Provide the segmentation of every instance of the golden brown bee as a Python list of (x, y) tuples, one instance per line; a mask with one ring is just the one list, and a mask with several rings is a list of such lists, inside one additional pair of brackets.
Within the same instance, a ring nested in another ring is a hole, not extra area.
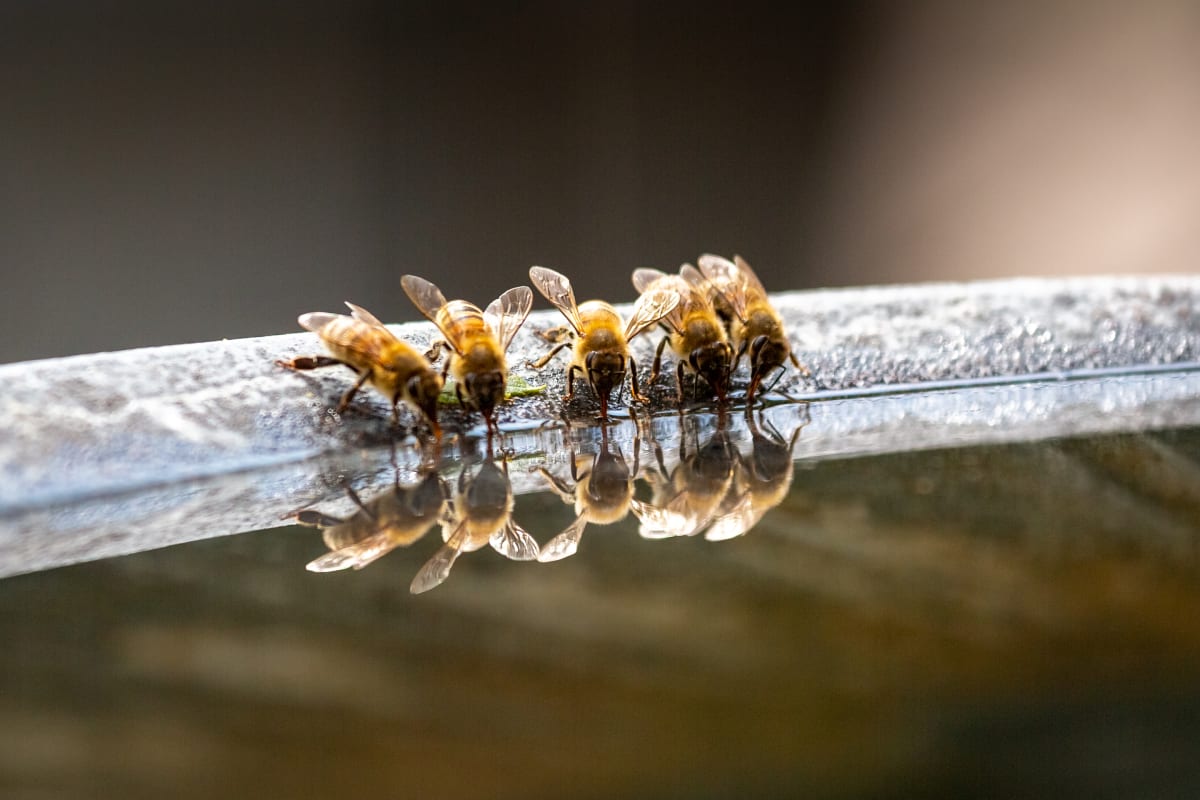
[(667, 470), (661, 447), (654, 446), (659, 470), (649, 472), (647, 476), (653, 491), (652, 502), (667, 513), (659, 519), (643, 519), (638, 533), (645, 538), (662, 538), (694, 535), (705, 529), (719, 514), (733, 484), (739, 452), (722, 415), (718, 419), (718, 428), (703, 445), (699, 444), (697, 431), (680, 430), (679, 460), (673, 469)]
[(309, 356), (277, 361), (280, 366), (295, 370), (307, 370), (342, 364), (358, 373), (358, 380), (342, 396), (337, 407), (337, 413), (343, 412), (359, 389), (368, 381), (391, 401), (393, 424), (398, 420), (397, 405), (403, 399), (425, 416), (435, 436), (440, 438), (441, 433), (437, 418), (437, 400), (444, 382), (422, 354), (398, 338), (376, 318), (364, 309), (347, 302), (353, 316), (322, 312), (312, 312), (301, 315), (297, 320), (301, 326), (316, 333), (333, 356)]
[(445, 543), (421, 569), (410, 584), (410, 592), (417, 594), (430, 590), (445, 581), (455, 561), (462, 552), (475, 551), (489, 544), (496, 551), (512, 560), (535, 560), (539, 554), (538, 542), (513, 520), (514, 499), (505, 461), (502, 469), (489, 457), (468, 481), (466, 468), (460, 473), (456, 492), (451, 501), (450, 512), (443, 520), (443, 539)]
[(572, 486), (542, 467), (537, 470), (564, 502), (575, 505), (576, 519), (542, 548), (538, 561), (545, 562), (560, 560), (575, 553), (587, 524), (608, 525), (624, 519), (631, 510), (645, 524), (658, 529), (677, 529), (686, 525), (687, 520), (678, 514), (634, 498), (634, 480), (639, 473), (639, 440), (633, 442), (633, 466), (631, 470), (619, 448), (610, 448), (604, 428), (602, 449), (592, 457), (590, 467), (580, 468), (580, 454), (572, 452), (571, 469)]
[(660, 290), (643, 293), (636, 302), (629, 321), (623, 324), (618, 312), (607, 301), (591, 300), (577, 306), (570, 282), (565, 276), (551, 269), (535, 266), (530, 269), (530, 279), (539, 292), (562, 313), (570, 325), (569, 338), (560, 342), (543, 357), (530, 366), (540, 369), (564, 347), (573, 348), (573, 358), (567, 369), (567, 391), (563, 401), (570, 402), (573, 397), (576, 373), (583, 374), (599, 399), (601, 419), (607, 419), (609, 397), (614, 388), (619, 391), (625, 379), (627, 362), (631, 379), (631, 398), (639, 402), (648, 402), (639, 390), (636, 363), (629, 351), (629, 341), (656, 323), (678, 305), (679, 297), (675, 292)]
[(746, 261), (736, 254), (733, 262), (716, 255), (706, 254), (698, 260), (699, 270), (722, 299), (732, 313), (729, 323), (729, 331), (735, 351), (734, 370), (743, 355), (749, 354), (751, 376), (746, 399), (748, 404), (752, 403), (759, 388), (770, 373), (777, 369), (782, 373), (785, 361), (790, 360), (793, 365), (807, 375), (809, 371), (802, 366), (793, 353), (779, 313), (772, 305), (762, 284)]
[(649, 383), (653, 384), (659, 374), (663, 349), (668, 340), (677, 359), (677, 398), (681, 406), (683, 401), (683, 378), (685, 366), (707, 382), (714, 392), (719, 402), (724, 402), (729, 386), (729, 380), (733, 359), (733, 351), (724, 328), (708, 295), (702, 288), (705, 279), (689, 263), (681, 266), (680, 275), (669, 275), (658, 270), (642, 268), (633, 272), (633, 285), (642, 294), (663, 290), (677, 294), (681, 300), (674, 309), (662, 318), (662, 322), (669, 332), (657, 348)]
[(444, 337), (430, 352), (435, 353), (441, 346), (451, 352), (441, 376), (452, 375), (456, 380), (455, 390), (460, 403), (481, 412), (490, 432), (497, 428), (494, 418), (494, 409), (505, 397), (507, 374), (505, 352), (530, 311), (532, 304), (532, 291), (524, 286), (513, 288), (503, 293), (484, 310), (465, 300), (447, 301), (436, 285), (422, 278), (406, 274), (401, 280), (404, 291), (420, 312), (436, 325)]
[(440, 518), (446, 505), (446, 495), (443, 483), (435, 472), (428, 472), (421, 482), (412, 487), (396, 487), (365, 504), (350, 487), (346, 491), (359, 510), (352, 518), (341, 519), (313, 511), (303, 511), (295, 516), (297, 523), (323, 529), (323, 539), (330, 552), (307, 564), (308, 571), (325, 572), (350, 568), (361, 569), (397, 547), (405, 547), (421, 539)]

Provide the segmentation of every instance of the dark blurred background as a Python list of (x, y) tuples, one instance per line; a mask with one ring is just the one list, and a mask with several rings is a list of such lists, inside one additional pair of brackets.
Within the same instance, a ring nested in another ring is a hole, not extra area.
[(220, 2), (195, 6), (117, 0), (90, 4), (11, 2), (0, 6), (0, 232), (2, 361), (147, 345), (294, 331), (296, 313), (356, 300), (390, 321), (416, 318), (398, 286), (403, 272), (417, 272), (482, 305), (541, 262), (570, 274), (581, 297), (632, 298), (627, 273), (635, 266), (673, 268), (703, 251), (742, 252), (773, 289), (1032, 274), (1192, 271), (1200, 248), (1200, 5), (1188, 2), (959, 4), (954, 2), (789, 4), (667, 3)]

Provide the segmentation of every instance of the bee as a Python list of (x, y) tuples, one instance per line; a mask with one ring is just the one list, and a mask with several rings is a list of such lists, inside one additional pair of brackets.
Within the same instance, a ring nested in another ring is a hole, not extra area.
[(794, 472), (793, 450), (801, 431), (809, 420), (805, 409), (804, 418), (787, 439), (768, 419), (760, 429), (752, 414), (746, 414), (753, 442), (749, 456), (739, 456), (737, 474), (723, 508), (708, 528), (704, 538), (710, 541), (720, 541), (741, 536), (757, 525), (766, 512), (780, 504), (787, 495), (792, 483)]
[(456, 491), (450, 502), (448, 514), (443, 517), (442, 536), (445, 543), (419, 571), (410, 585), (410, 591), (415, 595), (434, 588), (446, 580), (453, 565), (461, 553), (477, 550), (488, 544), (499, 553), (513, 560), (536, 560), (539, 555), (539, 545), (513, 518), (514, 499), (507, 469), (507, 461), (501, 461), (502, 468), (489, 456), (469, 480), (467, 467), (460, 473)]
[(445, 487), (437, 473), (431, 471), (415, 486), (404, 488), (398, 485), (367, 503), (363, 502), (351, 487), (345, 489), (359, 511), (347, 520), (312, 511), (302, 511), (294, 517), (299, 524), (323, 529), (323, 539), (330, 552), (310, 562), (306, 569), (315, 572), (328, 572), (350, 568), (361, 569), (397, 547), (405, 547), (421, 539), (443, 514), (447, 501)]
[(679, 460), (673, 469), (667, 470), (661, 447), (655, 445), (658, 472), (651, 471), (647, 476), (653, 492), (652, 503), (668, 512), (659, 519), (643, 519), (639, 529), (640, 536), (652, 539), (695, 535), (702, 531), (722, 513), (722, 507), (733, 484), (739, 454), (723, 413), (718, 416), (716, 430), (703, 445), (699, 445), (699, 435), (696, 430), (680, 432)]
[(642, 268), (633, 272), (633, 285), (642, 294), (663, 290), (677, 294), (680, 299), (678, 305), (661, 319), (669, 335), (661, 340), (656, 351), (649, 383), (653, 384), (659, 375), (663, 350), (668, 341), (677, 359), (677, 399), (681, 406), (683, 401), (683, 374), (686, 366), (710, 385), (719, 402), (723, 403), (728, 390), (733, 354), (726, 332), (709, 297), (703, 289), (705, 279), (691, 264), (684, 264), (679, 275), (669, 275), (658, 270)]
[(543, 547), (538, 559), (541, 563), (563, 559), (575, 553), (587, 524), (608, 525), (624, 519), (630, 511), (647, 524), (658, 529), (675, 529), (686, 525), (686, 519), (678, 514), (634, 498), (634, 479), (640, 473), (639, 460), (640, 442), (636, 437), (633, 444), (633, 466), (631, 470), (619, 448), (609, 448), (607, 429), (603, 429), (601, 450), (592, 456), (590, 466), (580, 467), (580, 453), (572, 453), (571, 472), (573, 486), (542, 467), (537, 469), (554, 492), (566, 503), (575, 505), (576, 519)]
[(811, 374), (797, 359), (792, 351), (780, 315), (771, 303), (761, 282), (745, 260), (735, 254), (733, 262), (719, 256), (707, 254), (698, 259), (699, 269), (731, 313), (729, 320), (729, 332), (735, 351), (734, 370), (744, 354), (749, 356), (751, 380), (747, 392), (747, 404), (752, 403), (757, 392), (766, 377), (775, 370), (782, 374), (786, 360), (806, 376)]
[(607, 419), (609, 397), (614, 388), (620, 390), (626, 375), (626, 362), (631, 380), (631, 399), (644, 403), (649, 400), (639, 392), (637, 366), (629, 350), (629, 341), (659, 321), (679, 304), (679, 296), (666, 289), (643, 293), (636, 302), (629, 321), (623, 324), (618, 312), (607, 301), (591, 300), (577, 306), (571, 284), (565, 276), (551, 269), (535, 266), (530, 269), (530, 279), (539, 292), (563, 314), (570, 326), (567, 340), (560, 342), (542, 358), (529, 365), (537, 369), (543, 368), (564, 346), (573, 349), (573, 358), (567, 369), (567, 391), (563, 401), (570, 402), (574, 395), (574, 381), (578, 373), (584, 375), (599, 399), (601, 419)]
[(333, 356), (310, 356), (276, 361), (278, 365), (294, 370), (307, 370), (342, 364), (358, 374), (358, 379), (342, 396), (336, 409), (338, 413), (343, 413), (359, 389), (368, 382), (392, 402), (392, 424), (398, 423), (397, 407), (401, 399), (410, 404), (424, 416), (436, 438), (440, 439), (441, 432), (437, 417), (437, 401), (444, 382), (424, 356), (411, 346), (399, 339), (375, 317), (363, 308), (347, 302), (352, 316), (323, 312), (309, 312), (297, 318), (300, 325), (318, 335)]
[(482, 413), (490, 433), (498, 428), (494, 418), (494, 409), (505, 397), (507, 375), (506, 350), (527, 316), (532, 306), (532, 291), (526, 286), (512, 288), (502, 294), (483, 311), (473, 304), (463, 300), (447, 301), (436, 285), (422, 278), (406, 274), (402, 279), (403, 289), (420, 312), (437, 326), (445, 340), (435, 344), (429, 353), (435, 355), (442, 347), (450, 352), (442, 374), (443, 381), (449, 373), (456, 379), (455, 391), (460, 403)]

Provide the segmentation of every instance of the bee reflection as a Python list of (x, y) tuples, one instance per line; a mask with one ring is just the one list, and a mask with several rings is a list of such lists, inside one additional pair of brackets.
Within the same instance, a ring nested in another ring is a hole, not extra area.
[(467, 466), (459, 474), (457, 486), (442, 524), (444, 544), (420, 570), (410, 585), (410, 591), (415, 594), (430, 590), (445, 581), (454, 563), (461, 553), (477, 550), (489, 544), (494, 550), (512, 560), (535, 560), (539, 554), (539, 545), (513, 518), (514, 500), (505, 458), (499, 464), (489, 455), (469, 478)]
[(739, 453), (726, 415), (723, 411), (717, 418), (717, 428), (702, 445), (699, 441), (700, 436), (696, 425), (688, 426), (687, 421), (696, 422), (697, 417), (685, 417), (681, 429), (677, 463), (670, 470), (666, 465), (662, 448), (655, 442), (655, 455), (658, 469), (649, 471), (646, 477), (653, 490), (653, 503), (667, 512), (661, 519), (643, 519), (639, 529), (640, 536), (652, 539), (694, 535), (705, 529), (718, 515), (733, 483)]
[(808, 421), (807, 412), (787, 439), (760, 411), (761, 428), (753, 414), (747, 413), (747, 421), (752, 437), (750, 455), (738, 455), (736, 476), (719, 513), (714, 518), (705, 535), (706, 540), (722, 541), (743, 535), (755, 526), (769, 510), (780, 504), (789, 491), (794, 473), (793, 449), (801, 431)]
[(351, 487), (346, 487), (346, 493), (359, 510), (352, 517), (343, 519), (312, 510), (301, 511), (293, 517), (299, 524), (323, 529), (323, 539), (330, 552), (310, 562), (306, 569), (315, 572), (328, 572), (350, 568), (361, 569), (396, 548), (407, 546), (422, 538), (443, 514), (448, 502), (443, 482), (436, 472), (428, 472), (416, 486), (403, 487), (396, 483), (395, 487), (365, 504)]
[(603, 429), (601, 450), (592, 456), (590, 465), (580, 466), (581, 461), (586, 462), (586, 455), (572, 451), (570, 464), (571, 484), (542, 467), (537, 470), (564, 502), (574, 505), (576, 518), (567, 528), (550, 540), (542, 550), (538, 561), (546, 562), (560, 560), (575, 553), (587, 524), (608, 525), (624, 519), (631, 510), (644, 523), (660, 527), (675, 527), (684, 524), (684, 520), (675, 513), (636, 499), (634, 480), (639, 474), (640, 440), (636, 435), (632, 444), (632, 470), (618, 446), (611, 446), (605, 429)]

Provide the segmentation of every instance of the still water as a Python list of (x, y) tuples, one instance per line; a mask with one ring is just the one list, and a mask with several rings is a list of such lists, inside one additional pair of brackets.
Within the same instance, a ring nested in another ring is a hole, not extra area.
[(436, 469), (402, 453), (373, 453), (368, 471), (324, 470), (274, 527), (0, 579), (0, 792), (27, 797), (629, 797), (1194, 796), (1200, 787), (1200, 432), (1193, 424), (1016, 441), (927, 437), (904, 448), (811, 450), (831, 409), (782, 407), (762, 416), (700, 414), (650, 425), (564, 431), (536, 456), (473, 444)]

